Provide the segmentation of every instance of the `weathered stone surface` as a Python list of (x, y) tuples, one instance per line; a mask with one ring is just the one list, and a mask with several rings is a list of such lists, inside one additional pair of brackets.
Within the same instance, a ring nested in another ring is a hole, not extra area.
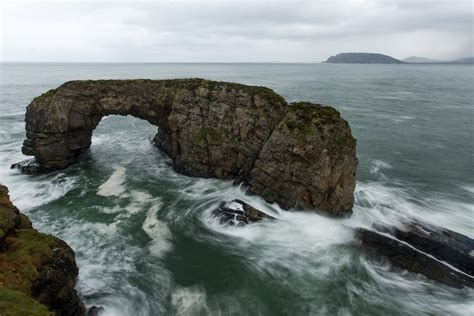
[(394, 227), (387, 227), (379, 225), (374, 226), (377, 231), (358, 228), (355, 235), (365, 248), (387, 258), (396, 267), (424, 275), (434, 280), (457, 288), (468, 287), (474, 288), (474, 277), (472, 273), (474, 265), (474, 240), (454, 232), (441, 228), (426, 226), (419, 223), (411, 223), (406, 230), (401, 230)]
[(136, 116), (160, 127), (155, 142), (172, 158), (175, 170), (191, 176), (232, 179), (249, 184), (249, 193), (262, 195), (268, 202), (277, 202), (284, 207), (316, 208), (333, 216), (350, 213), (354, 200), (353, 195), (357, 162), (355, 149), (356, 143), (347, 124), (333, 108), (307, 103), (289, 104), (280, 96), (268, 88), (196, 79), (179, 79), (175, 80), (109, 80), (68, 82), (34, 99), (27, 108), (26, 121), (27, 138), (22, 149), (24, 154), (33, 155), (40, 166), (36, 168), (20, 167), (25, 172), (46, 171), (64, 168), (71, 164), (78, 155), (90, 146), (92, 132), (104, 116), (114, 114)]
[(8, 315), (49, 315), (53, 312), (57, 315), (84, 315), (85, 309), (74, 288), (78, 272), (73, 251), (65, 242), (53, 236), (44, 234), (33, 229), (27, 217), (19, 212), (17, 208), (13, 206), (8, 196), (8, 189), (0, 184), (0, 316), (8, 311)]
[(294, 207), (304, 207), (310, 205), (334, 215), (339, 215), (350, 211), (354, 203), (355, 175), (357, 164), (354, 140), (347, 122), (340, 118), (340, 114), (334, 108), (308, 103), (294, 103), (288, 108), (283, 118), (278, 124), (265, 144), (256, 161), (249, 180), (251, 192), (258, 194), (270, 201), (275, 201), (285, 208)]
[(217, 209), (213, 210), (213, 215), (219, 219), (220, 223), (232, 226), (243, 226), (250, 223), (260, 221), (264, 219), (275, 219), (275, 218), (253, 207), (247, 203), (238, 199), (236, 199), (229, 202), (222, 202)]
[(431, 226), (417, 222), (413, 222), (406, 225), (404, 230), (393, 227), (389, 227), (378, 225), (375, 226), (378, 231), (388, 233), (396, 238), (409, 244), (423, 252), (427, 253), (440, 260), (446, 262), (467, 274), (474, 276), (474, 240), (468, 237), (444, 228)]

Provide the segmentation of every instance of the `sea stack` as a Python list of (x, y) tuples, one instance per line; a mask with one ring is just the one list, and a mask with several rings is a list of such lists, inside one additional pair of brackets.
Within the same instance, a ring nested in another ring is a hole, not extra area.
[(349, 125), (334, 108), (306, 102), (289, 103), (269, 88), (199, 79), (178, 79), (174, 80), (120, 80), (70, 81), (34, 99), (28, 107), (26, 115), (26, 137), (22, 150), (24, 154), (35, 156), (34, 160), (14, 165), (27, 173), (46, 172), (66, 168), (85, 150), (90, 147), (92, 133), (104, 115), (130, 115), (146, 120), (160, 128), (154, 142), (171, 157), (175, 170), (189, 176), (229, 179), (248, 185), (248, 192), (262, 196), (269, 202), (276, 202), (286, 209), (293, 207), (318, 210), (327, 214), (337, 216), (345, 215), (351, 212), (354, 201), (355, 175), (357, 166), (356, 142), (351, 133)]

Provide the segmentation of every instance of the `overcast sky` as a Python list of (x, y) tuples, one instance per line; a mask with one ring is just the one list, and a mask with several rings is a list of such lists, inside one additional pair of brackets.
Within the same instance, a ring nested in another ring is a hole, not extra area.
[(402, 59), (411, 55), (442, 59), (450, 59), (473, 55), (473, 2), (469, 0), (424, 1), (420, 0), (365, 0), (239, 1), (235, 0), (191, 1), (18, 1), (1, 0), (1, 61), (56, 61), (155, 62), (320, 62), (339, 52), (378, 52)]

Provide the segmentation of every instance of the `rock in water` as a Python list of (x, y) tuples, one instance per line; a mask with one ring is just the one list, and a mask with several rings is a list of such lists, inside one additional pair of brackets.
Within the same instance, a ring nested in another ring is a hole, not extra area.
[(99, 316), (102, 311), (104, 311), (104, 308), (100, 306), (95, 306), (95, 305), (90, 308), (89, 308), (87, 312), (87, 316)]
[(175, 170), (190, 176), (234, 179), (249, 185), (249, 192), (263, 196), (269, 202), (277, 202), (283, 207), (315, 208), (332, 215), (342, 215), (350, 213), (354, 202), (355, 174), (357, 165), (356, 144), (348, 124), (334, 108), (308, 103), (288, 104), (283, 98), (268, 88), (198, 79), (179, 79), (175, 80), (120, 80), (70, 81), (34, 99), (28, 107), (26, 115), (26, 136), (22, 150), (25, 155), (35, 155), (37, 165), (31, 167), (27, 164), (19, 167), (24, 172), (49, 171), (65, 168), (73, 162), (79, 154), (90, 147), (92, 133), (104, 115), (130, 115), (146, 120), (160, 128), (155, 141), (172, 159)]
[(41, 173), (48, 170), (44, 170), (41, 164), (36, 161), (36, 159), (28, 159), (23, 161), (22, 161), (11, 165), (11, 169), (17, 169), (26, 174), (34, 174)]
[(413, 272), (422, 274), (434, 280), (457, 288), (468, 287), (474, 288), (474, 240), (452, 231), (436, 227), (423, 225), (419, 223), (413, 223), (408, 225), (406, 230), (378, 225), (373, 226), (377, 231), (358, 228), (355, 235), (366, 249), (388, 258), (391, 263), (397, 267)]
[(213, 211), (213, 215), (218, 218), (221, 224), (226, 224), (232, 226), (242, 226), (254, 222), (260, 221), (264, 219), (275, 219), (275, 218), (261, 211), (242, 201), (238, 199), (236, 199), (229, 202), (221, 202), (218, 208)]
[(32, 228), (31, 224), (27, 217), (19, 212), (17, 208), (10, 202), (7, 187), (0, 185), (0, 315), (50, 315), (51, 311), (58, 315), (84, 315), (85, 309), (74, 288), (78, 271), (73, 250), (62, 240), (53, 236), (41, 233)]
[(448, 263), (454, 267), (474, 277), (474, 240), (453, 231), (439, 227), (431, 226), (417, 222), (412, 223), (407, 224), (405, 229), (391, 228), (385, 226), (377, 225), (374, 227), (379, 231), (388, 233), (399, 240), (406, 242), (421, 251), (427, 253), (440, 260)]

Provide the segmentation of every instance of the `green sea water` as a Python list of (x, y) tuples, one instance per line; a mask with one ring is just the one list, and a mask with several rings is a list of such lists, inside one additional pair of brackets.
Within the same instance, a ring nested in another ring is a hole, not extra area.
[[(469, 65), (349, 65), (327, 64), (0, 64), (0, 181), (9, 187), (14, 203), (30, 217), (35, 227), (64, 239), (74, 249), (80, 270), (77, 289), (87, 306), (104, 306), (103, 315), (474, 315), (474, 291), (452, 289), (415, 274), (393, 269), (385, 261), (367, 257), (354, 243), (353, 227), (369, 227), (375, 222), (399, 225), (404, 219), (412, 218), (451, 229), (474, 238), (474, 67)], [(25, 137), (24, 120), (25, 108), (34, 97), (69, 80), (81, 79), (178, 78), (197, 77), (270, 87), (290, 101), (305, 100), (334, 106), (349, 123), (358, 142), (358, 165), (355, 212), (349, 219), (332, 219), (310, 212), (285, 211), (256, 197), (246, 196), (244, 190), (227, 181), (186, 177), (173, 171), (170, 160), (150, 142), (158, 128), (137, 118), (113, 116), (105, 117), (94, 132), (92, 148), (68, 169), (44, 175), (27, 176), (10, 169), (10, 164), (27, 158), (21, 154), (21, 144)], [(231, 228), (220, 225), (209, 213), (220, 201), (239, 198), (277, 217), (278, 221), (262, 222), (245, 227)]]

